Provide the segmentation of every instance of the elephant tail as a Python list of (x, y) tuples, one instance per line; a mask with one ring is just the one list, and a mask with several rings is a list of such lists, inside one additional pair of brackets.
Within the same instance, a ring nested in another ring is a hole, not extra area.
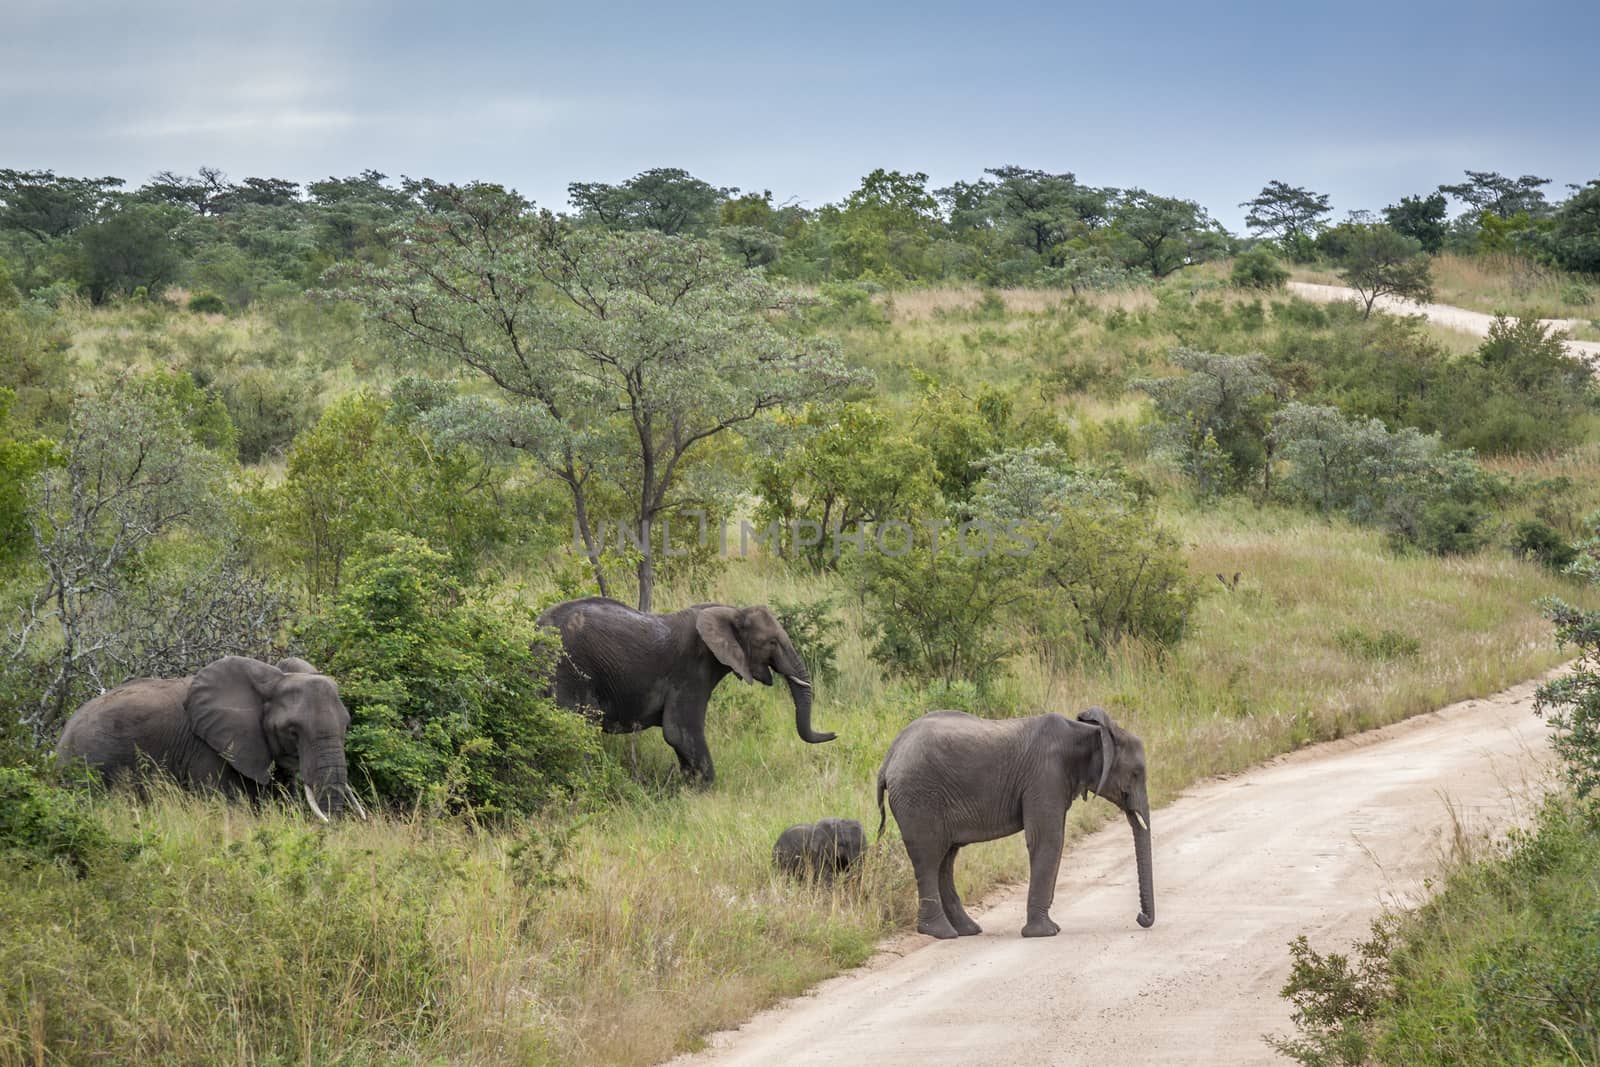
[(877, 780), (876, 795), (878, 809), (880, 813), (880, 823), (877, 833), (877, 840), (880, 841), (886, 825), (886, 813), (884, 804), (886, 791), (886, 777), (883, 769), (881, 766)]

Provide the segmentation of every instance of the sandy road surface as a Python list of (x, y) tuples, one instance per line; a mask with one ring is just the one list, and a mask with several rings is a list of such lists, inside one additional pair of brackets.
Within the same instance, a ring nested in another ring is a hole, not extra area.
[[(1374, 307), (1395, 314), (1422, 315), (1433, 322), (1479, 336), (1486, 336), (1495, 316), (1450, 305), (1416, 302), (1390, 296), (1380, 296)], [(1337, 286), (1300, 282), (1288, 282), (1289, 292), (1313, 301), (1326, 303), (1360, 299), (1354, 290)], [(1566, 343), (1570, 354), (1600, 358), (1600, 342), (1571, 340)], [(1560, 329), (1572, 329), (1586, 324), (1581, 320), (1543, 319), (1545, 325)]]
[(1136, 926), (1137, 894), (1131, 837), (1123, 820), (1069, 847), (1052, 914), (1063, 930), (1055, 939), (1021, 939), (1025, 888), (1012, 889), (975, 916), (985, 933), (947, 943), (909, 934), (890, 943), (868, 964), (713, 1039), (708, 1051), (673, 1064), (778, 1065), (1256, 1064), (1280, 1062), (1260, 1038), (1265, 1031), (1288, 1032), (1288, 1006), (1275, 995), (1289, 972), (1288, 942), (1302, 931), (1322, 948), (1355, 941), (1384, 903), (1415, 901), (1449, 845), (1455, 815), (1469, 832), (1498, 830), (1524, 815), (1547, 777), (1547, 728), (1531, 713), (1533, 682), (1483, 700), (1469, 701), (1358, 737), (1305, 749), (1238, 776), (1203, 783), (1153, 815), (1157, 923), (1148, 932)]

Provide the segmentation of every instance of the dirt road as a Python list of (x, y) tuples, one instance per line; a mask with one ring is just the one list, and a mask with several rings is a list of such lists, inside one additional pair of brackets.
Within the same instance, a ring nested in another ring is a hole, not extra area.
[(1355, 738), (1309, 748), (1232, 778), (1203, 783), (1152, 816), (1158, 922), (1148, 931), (1136, 926), (1137, 892), (1130, 834), (1122, 821), (1073, 845), (1064, 861), (1053, 916), (1063, 929), (1055, 939), (1021, 940), (1025, 887), (1012, 890), (976, 916), (985, 933), (949, 943), (911, 935), (895, 939), (867, 965), (712, 1039), (710, 1050), (674, 1064), (800, 1065), (1241, 1064), (1280, 1063), (1260, 1035), (1288, 1031), (1288, 1006), (1276, 996), (1290, 968), (1286, 944), (1300, 932), (1325, 949), (1358, 939), (1385, 902), (1415, 902), (1448, 847), (1457, 819), (1470, 833), (1497, 830), (1524, 816), (1547, 778), (1547, 730), (1531, 712), (1533, 682), (1484, 700), (1469, 701)]
[[(1390, 296), (1380, 296), (1374, 307), (1395, 314), (1422, 315), (1433, 322), (1479, 336), (1486, 336), (1495, 316), (1449, 305), (1417, 302)], [(1360, 299), (1354, 290), (1337, 286), (1300, 282), (1288, 282), (1289, 291), (1309, 300), (1325, 303)], [(1567, 342), (1568, 352), (1581, 356), (1600, 357), (1600, 342), (1571, 340)], [(1545, 319), (1544, 324), (1559, 329), (1571, 329), (1584, 325), (1581, 320)]]

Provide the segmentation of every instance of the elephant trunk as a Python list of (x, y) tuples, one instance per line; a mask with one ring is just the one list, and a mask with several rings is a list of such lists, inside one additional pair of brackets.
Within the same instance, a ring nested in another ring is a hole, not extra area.
[(351, 794), (342, 743), (330, 743), (315, 747), (301, 759), (301, 775), (303, 792), (314, 813), (325, 820), (341, 817), (345, 811)]
[(807, 669), (797, 655), (793, 657), (794, 669), (784, 675), (794, 703), (796, 729), (799, 737), (808, 743), (816, 744), (833, 740), (837, 735), (830, 732), (814, 732), (811, 726), (811, 714), (813, 693)]
[(1141, 927), (1148, 928), (1155, 922), (1151, 835), (1149, 826), (1148, 803), (1144, 802), (1136, 806), (1130, 805), (1127, 811), (1127, 818), (1133, 832), (1139, 885), (1140, 911), (1137, 920)]

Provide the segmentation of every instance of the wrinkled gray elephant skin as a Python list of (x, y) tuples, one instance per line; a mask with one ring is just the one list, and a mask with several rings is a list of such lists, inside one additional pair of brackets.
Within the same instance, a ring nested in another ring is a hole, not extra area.
[(773, 849), (773, 865), (783, 873), (798, 878), (808, 878), (828, 884), (854, 866), (866, 852), (867, 844), (865, 830), (860, 822), (852, 819), (826, 818), (813, 823), (804, 823), (789, 827), (778, 837)]
[(220, 792), (231, 797), (256, 797), (272, 784), (275, 770), (298, 781), (311, 810), (321, 819), (342, 814), (348, 806), (366, 817), (349, 783), (344, 744), (350, 718), (333, 681), (299, 658), (288, 658), (276, 665), (233, 655), (211, 663), (190, 678), (132, 680), (89, 701), (68, 720), (56, 749), (62, 761), (82, 761), (109, 780), (133, 778), (152, 765), (191, 790)]
[(955, 889), (953, 870), (957, 853), (964, 846), (1023, 832), (1031, 864), (1024, 937), (1051, 937), (1061, 929), (1049, 916), (1063, 847), (1066, 812), (1074, 799), (1092, 792), (1122, 808), (1133, 831), (1140, 897), (1139, 925), (1152, 926), (1155, 916), (1145, 756), (1140, 739), (1115, 725), (1103, 708), (1090, 708), (1073, 721), (1057, 714), (993, 721), (950, 710), (930, 712), (907, 726), (891, 743), (879, 772), (877, 786), (881, 838), (885, 822), (884, 803), (886, 795), (915, 872), (919, 896), (918, 931), (942, 939), (982, 932), (965, 911)]
[(610, 598), (592, 597), (557, 604), (541, 615), (538, 623), (558, 629), (563, 648), (554, 676), (554, 697), (563, 706), (597, 715), (605, 732), (627, 733), (660, 726), (685, 775), (708, 785), (714, 780), (713, 762), (705, 740), (705, 712), (713, 689), (730, 672), (747, 681), (772, 685), (774, 672), (785, 677), (793, 702), (797, 735), (809, 743), (829, 742), (836, 734), (814, 732), (811, 727), (812, 690), (807, 667), (773, 613), (764, 605), (739, 608), (721, 604), (699, 604), (671, 614), (645, 614)]

